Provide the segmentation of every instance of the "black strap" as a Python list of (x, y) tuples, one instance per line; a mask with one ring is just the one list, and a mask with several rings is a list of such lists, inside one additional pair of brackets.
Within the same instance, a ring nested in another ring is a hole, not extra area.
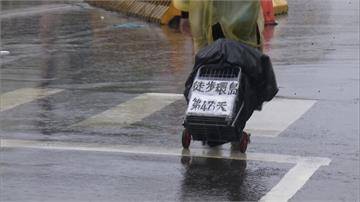
[(218, 23), (217, 23), (213, 25), (212, 28), (212, 32), (213, 40), (216, 41), (216, 40), (221, 38), (225, 38), (225, 37), (222, 30), (221, 25)]
[(189, 16), (189, 12), (181, 11), (181, 18), (188, 18)]

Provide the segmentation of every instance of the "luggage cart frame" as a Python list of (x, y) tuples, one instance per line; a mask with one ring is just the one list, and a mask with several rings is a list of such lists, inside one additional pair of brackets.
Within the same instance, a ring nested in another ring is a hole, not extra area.
[(209, 146), (213, 146), (230, 141), (233, 142), (240, 142), (240, 148), (241, 152), (245, 152), (250, 139), (249, 138), (249, 134), (243, 132), (236, 124), (243, 109), (244, 105), (242, 95), (242, 91), (240, 87), (241, 83), (241, 67), (214, 68), (214, 67), (201, 66), (197, 72), (192, 85), (190, 92), (188, 96), (189, 104), (190, 106), (190, 100), (192, 96), (196, 82), (203, 79), (220, 82), (235, 82), (238, 84), (235, 93), (231, 95), (234, 96), (232, 106), (229, 114), (225, 115), (197, 114), (198, 113), (189, 112), (189, 106), (186, 113), (183, 125), (185, 128), (182, 134), (182, 144), (184, 148), (189, 148), (191, 140), (203, 141), (209, 144)]

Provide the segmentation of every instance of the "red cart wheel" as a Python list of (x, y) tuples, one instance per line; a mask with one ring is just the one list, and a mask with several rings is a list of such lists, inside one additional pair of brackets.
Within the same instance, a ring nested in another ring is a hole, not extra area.
[(243, 132), (240, 142), (240, 152), (245, 153), (247, 149), (247, 147), (250, 142), (250, 134), (246, 133), (247, 132)]
[(187, 129), (184, 129), (182, 135), (182, 145), (184, 149), (188, 149), (190, 145), (191, 141), (191, 135)]

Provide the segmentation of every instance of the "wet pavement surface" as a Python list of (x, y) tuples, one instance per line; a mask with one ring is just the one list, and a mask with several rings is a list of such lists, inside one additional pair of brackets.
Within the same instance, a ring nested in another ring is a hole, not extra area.
[[(249, 162), (244, 161), (200, 158), (192, 158), (191, 164), (182, 164), (180, 158), (176, 157), (151, 156), (141, 155), (141, 156), (94, 153), (59, 151), (44, 152), (40, 150), (30, 150), (18, 149), (11, 152), (11, 156), (6, 155), (1, 159), (7, 163), (2, 164), (2, 179), (8, 184), (2, 188), (2, 192), (7, 194), (2, 197), (2, 200), (26, 201), (30, 197), (34, 202), (45, 199), (51, 201), (96, 201), (100, 200), (113, 201), (160, 201), (196, 201), (200, 200), (221, 201), (258, 200), (276, 184), (292, 165), (257, 162), (253, 161)], [(26, 160), (29, 155), (35, 157), (30, 161)], [(92, 185), (84, 187), (84, 183)]]
[[(175, 30), (90, 6), (80, 1), (1, 1), (1, 51), (9, 51), (9, 55), (1, 55), (1, 85), (0, 132), (1, 142), (0, 165), (0, 201), (206, 201), (255, 201), (260, 200), (289, 201), (359, 201), (359, 30), (359, 1), (318, 0), (312, 1), (289, 0), (289, 15), (278, 17), (279, 25), (274, 28), (267, 27), (264, 34), (266, 42), (264, 52), (271, 57), (280, 88), (278, 99), (284, 103), (287, 99), (299, 101), (311, 100), (315, 103), (294, 122), (287, 121), (288, 117), (277, 111), (273, 111), (273, 117), (286, 127), (280, 134), (269, 137), (261, 136), (254, 132), (247, 156), (237, 157), (229, 143), (217, 148), (210, 148), (195, 141), (190, 147), (190, 151), (200, 151), (187, 159), (182, 155), (180, 137), (186, 104), (180, 95), (193, 63), (191, 39)], [(323, 163), (317, 164), (313, 157), (331, 160), (330, 164)], [(162, 107), (153, 104), (160, 96)], [(210, 156), (206, 153), (218, 150), (222, 152)], [(126, 22), (138, 25), (126, 27)], [(4, 140), (20, 140), (9, 143)], [(132, 105), (136, 99), (139, 105)], [(52, 145), (54, 141), (62, 146)]]

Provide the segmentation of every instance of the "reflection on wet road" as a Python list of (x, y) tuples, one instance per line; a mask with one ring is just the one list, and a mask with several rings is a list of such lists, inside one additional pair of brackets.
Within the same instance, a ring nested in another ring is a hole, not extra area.
[[(158, 197), (162, 199), (177, 200), (201, 200), (205, 199), (212, 200), (258, 200), (272, 188), (291, 167), (292, 160), (285, 160), (290, 157), (276, 157), (272, 159), (270, 155), (262, 154), (255, 154), (248, 157), (236, 153), (226, 156), (226, 151), (216, 150), (201, 150), (188, 156), (186, 153), (164, 148), (134, 147), (115, 145), (106, 145), (67, 143), (42, 141), (27, 141), (3, 140), (1, 146), (3, 147), (4, 159), (8, 163), (4, 165), (4, 179), (11, 181), (20, 181), (11, 169), (19, 170), (26, 169), (32, 172), (31, 177), (42, 174), (53, 176), (51, 173), (64, 167), (65, 175), (79, 172), (86, 175), (71, 182), (80, 183), (87, 178), (106, 187), (113, 183), (117, 186), (125, 186), (121, 191), (120, 199), (138, 199), (138, 197), (154, 200)], [(105, 176), (112, 175), (117, 178), (119, 182), (99, 181), (98, 175), (92, 175), (91, 170), (98, 169), (101, 164), (101, 170), (94, 172)], [(47, 197), (68, 197), (53, 191), (54, 187), (51, 185), (44, 190), (48, 190)], [(31, 188), (26, 180), (22, 180), (24, 184), (18, 188), (25, 192), (32, 192), (39, 187)], [(28, 163), (24, 160), (23, 166), (14, 165), (10, 162), (19, 161), (25, 157), (36, 158)], [(159, 187), (149, 186), (149, 180), (153, 183), (158, 184), (167, 181), (173, 182), (170, 186)], [(36, 170), (35, 165), (52, 164), (47, 170)], [(146, 190), (142, 196), (131, 195), (133, 190)], [(135, 181), (144, 179), (136, 177), (148, 173), (147, 180), (140, 184)], [(40, 177), (39, 182), (42, 186), (49, 184)], [(32, 149), (45, 149), (49, 151), (40, 153)], [(16, 152), (11, 152), (5, 148), (19, 148)], [(268, 158), (268, 162), (255, 161), (262, 158)], [(58, 179), (51, 177), (49, 181), (59, 183)], [(90, 155), (84, 151), (98, 151)], [(85, 165), (89, 166), (85, 171), (80, 170)], [(157, 189), (167, 189), (166, 192), (158, 192)], [(87, 189), (78, 194), (86, 195)], [(4, 190), (11, 192), (10, 188), (4, 187)], [(50, 160), (53, 155), (61, 156)], [(181, 160), (172, 156), (182, 156)], [(104, 197), (104, 193), (100, 193), (98, 197)], [(62, 159), (60, 163), (55, 160), (58, 158)], [(105, 165), (101, 162), (107, 162), (112, 164)], [(61, 157), (71, 155), (69, 159)], [(97, 158), (106, 158), (100, 162)], [(62, 183), (71, 183), (66, 179)], [(209, 151), (208, 155), (200, 154)], [(115, 155), (118, 151), (122, 155)], [(113, 196), (113, 193), (104, 192)], [(181, 187), (177, 186), (181, 181)], [(249, 164), (249, 169), (245, 166)], [(84, 199), (91, 196), (87, 195)]]

